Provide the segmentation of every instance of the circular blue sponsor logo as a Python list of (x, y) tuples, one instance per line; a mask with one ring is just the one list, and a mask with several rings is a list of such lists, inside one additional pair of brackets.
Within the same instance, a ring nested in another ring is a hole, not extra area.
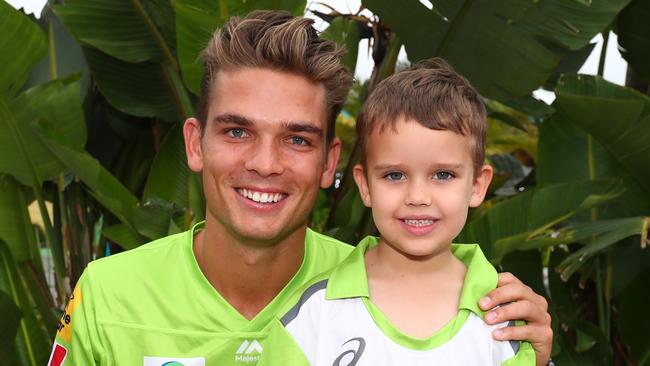
[(184, 364), (180, 362), (176, 361), (170, 361), (162, 364), (161, 366), (184, 366)]

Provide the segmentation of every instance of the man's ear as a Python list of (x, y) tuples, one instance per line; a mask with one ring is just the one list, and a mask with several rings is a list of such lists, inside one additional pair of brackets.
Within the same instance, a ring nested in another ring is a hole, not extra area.
[(327, 188), (331, 186), (334, 180), (335, 175), (341, 150), (341, 142), (339, 138), (335, 137), (329, 144), (326, 154), (326, 160), (323, 172), (322, 173), (320, 185), (321, 188)]
[(187, 158), (187, 162), (190, 169), (195, 172), (199, 172), (202, 171), (203, 165), (201, 139), (201, 126), (200, 121), (195, 118), (187, 118), (183, 127), (183, 132), (185, 144), (185, 149)]
[(483, 202), (493, 176), (493, 169), (489, 164), (484, 164), (480, 169), (475, 178), (473, 184), (472, 194), (469, 206), (472, 207), (477, 207)]
[(368, 185), (367, 178), (365, 174), (364, 167), (360, 164), (356, 164), (353, 168), (353, 176), (363, 202), (366, 207), (371, 207), (372, 205), (371, 199), (370, 197)]

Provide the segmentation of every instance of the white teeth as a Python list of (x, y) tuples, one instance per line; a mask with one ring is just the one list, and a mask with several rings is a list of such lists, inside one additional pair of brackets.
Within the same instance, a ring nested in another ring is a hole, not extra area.
[(421, 220), (404, 219), (403, 221), (408, 225), (413, 226), (419, 227), (432, 225), (434, 222), (434, 220), (427, 219)]
[(257, 192), (246, 189), (238, 189), (237, 191), (240, 195), (256, 202), (263, 203), (274, 203), (280, 201), (283, 197), (281, 193), (277, 193)]

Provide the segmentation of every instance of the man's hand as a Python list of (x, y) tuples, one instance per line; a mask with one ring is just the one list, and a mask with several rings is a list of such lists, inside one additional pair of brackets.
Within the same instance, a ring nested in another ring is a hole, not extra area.
[(535, 349), (537, 366), (542, 366), (547, 364), (551, 353), (553, 332), (551, 328), (551, 318), (548, 312), (548, 304), (545, 298), (537, 294), (531, 289), (510, 273), (498, 273), (498, 287), (489, 293), (479, 301), (480, 308), (487, 311), (498, 305), (505, 304), (488, 312), (485, 316), (485, 320), (489, 325), (507, 321), (518, 320), (525, 320), (527, 324), (522, 326), (505, 327), (494, 331), (492, 336), (497, 340), (518, 340), (530, 342)]

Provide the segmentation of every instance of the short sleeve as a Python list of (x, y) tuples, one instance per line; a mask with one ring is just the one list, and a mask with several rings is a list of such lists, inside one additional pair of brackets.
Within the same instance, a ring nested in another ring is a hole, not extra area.
[(88, 267), (82, 275), (69, 299), (63, 314), (57, 325), (57, 330), (48, 366), (94, 365), (99, 364), (100, 345), (97, 330), (96, 314), (93, 301), (89, 269)]

